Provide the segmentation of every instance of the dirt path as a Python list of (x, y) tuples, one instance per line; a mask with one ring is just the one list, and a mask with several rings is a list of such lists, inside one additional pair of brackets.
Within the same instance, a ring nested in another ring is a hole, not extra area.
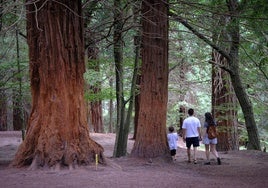
[[(228, 154), (220, 153), (222, 160), (222, 165), (216, 165), (216, 161), (212, 159), (212, 165), (209, 166), (203, 165), (205, 156), (204, 151), (198, 151), (198, 164), (187, 163), (186, 152), (183, 142), (179, 142), (177, 161), (168, 163), (157, 159), (148, 160), (124, 157), (120, 158), (111, 158), (114, 145), (115, 138), (114, 134), (91, 134), (91, 137), (103, 146), (105, 150), (104, 154), (107, 157), (108, 165), (104, 166), (99, 165), (96, 169), (95, 165), (83, 167), (73, 170), (64, 169), (59, 171), (46, 169), (38, 170), (32, 170), (8, 168), (8, 165), (14, 156), (18, 146), (21, 142), (20, 136), (20, 132), (0, 132), (0, 187), (7, 188), (74, 188), (78, 187), (82, 188), (86, 187), (99, 188), (105, 187), (114, 188), (143, 188), (188, 187), (203, 187), (208, 188), (225, 187), (242, 187), (246, 188), (268, 187), (268, 154), (256, 151), (241, 151), (229, 152)], [(128, 147), (129, 153), (133, 145), (134, 141), (129, 140)]]

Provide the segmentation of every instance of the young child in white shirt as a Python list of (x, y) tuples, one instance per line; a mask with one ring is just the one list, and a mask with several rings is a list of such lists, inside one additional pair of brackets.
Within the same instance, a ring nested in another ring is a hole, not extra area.
[(176, 154), (177, 146), (178, 136), (176, 132), (174, 132), (174, 128), (175, 127), (171, 126), (167, 129), (169, 129), (169, 133), (167, 135), (168, 142), (171, 156), (172, 156), (173, 161), (177, 160), (176, 159)]

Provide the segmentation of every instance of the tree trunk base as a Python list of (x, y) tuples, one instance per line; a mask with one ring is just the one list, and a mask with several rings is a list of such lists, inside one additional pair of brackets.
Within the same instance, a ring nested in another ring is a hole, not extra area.
[[(97, 162), (99, 164), (106, 164), (106, 161), (102, 151), (104, 151), (103, 147), (91, 139), (89, 138), (79, 142), (75, 144), (70, 144), (70, 146), (65, 148), (55, 147), (49, 147), (50, 154), (48, 151), (44, 150), (41, 151), (35, 148), (40, 148), (40, 146), (38, 147), (33, 144), (28, 144), (29, 140), (29, 136), (21, 145), (18, 150), (14, 159), (11, 164), (12, 167), (18, 167), (29, 166), (29, 170), (35, 170), (39, 168), (51, 168), (55, 170), (60, 170), (61, 168), (65, 168), (74, 169), (80, 166), (94, 164)], [(45, 143), (39, 143), (36, 145), (42, 145)]]

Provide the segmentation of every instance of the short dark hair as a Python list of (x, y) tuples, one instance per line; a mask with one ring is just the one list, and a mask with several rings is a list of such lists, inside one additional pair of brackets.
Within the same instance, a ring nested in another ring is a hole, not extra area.
[(174, 127), (172, 126), (169, 127), (169, 132), (173, 132), (174, 131)]
[(194, 113), (194, 109), (190, 108), (188, 111), (188, 113), (191, 117)]

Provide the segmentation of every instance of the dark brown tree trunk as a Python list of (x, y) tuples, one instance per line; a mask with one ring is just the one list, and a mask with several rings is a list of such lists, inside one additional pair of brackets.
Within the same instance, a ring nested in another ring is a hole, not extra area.
[(134, 131), (132, 139), (134, 139), (136, 138), (138, 122), (138, 118), (140, 102), (140, 84), (141, 74), (140, 76), (141, 68), (140, 64), (141, 60), (141, 35), (142, 31), (141, 24), (141, 2), (143, 1), (135, 1), (137, 2), (133, 5), (134, 19), (133, 18), (134, 22), (135, 23), (139, 26), (136, 29), (136, 36), (134, 37), (135, 53), (135, 65), (137, 65), (136, 69), (137, 74), (136, 77), (136, 81), (135, 86), (136, 90), (134, 98), (134, 109), (135, 113), (134, 120)]
[(168, 85), (168, 19), (167, 15), (168, 11), (168, 1), (145, 0), (142, 4), (142, 14), (143, 18), (142, 23), (143, 32), (142, 39), (142, 70), (140, 94), (140, 108), (138, 116), (138, 123), (136, 139), (131, 154), (133, 156), (144, 157), (148, 158), (166, 156), (169, 152), (166, 135), (166, 121)]
[[(182, 62), (179, 64), (180, 69), (179, 70), (179, 79), (180, 77), (179, 84), (179, 88), (184, 88), (185, 78), (185, 74), (187, 71), (187, 67), (185, 63), (185, 59), (184, 58), (180, 61)], [(181, 105), (179, 108), (179, 121), (177, 127), (178, 125), (178, 133), (181, 137), (182, 135), (182, 127), (183, 121), (186, 117), (187, 115), (185, 106)], [(182, 91), (179, 95), (179, 102), (181, 102), (185, 101), (185, 93), (183, 92)], [(180, 49), (183, 49), (183, 47), (184, 46), (180, 45)]]
[[(7, 103), (7, 95), (5, 90), (0, 90), (0, 131), (6, 131), (8, 129), (7, 120), (7, 110), (8, 106)], [(3, 19), (3, 12), (4, 6), (0, 6), (0, 32), (2, 31)], [(0, 0), (1, 5), (3, 5), (3, 0)], [(2, 79), (3, 74), (2, 76), (1, 74), (0, 79)]]
[(177, 131), (180, 137), (181, 135), (182, 137), (183, 132), (182, 134), (182, 129), (183, 121), (186, 117), (186, 110), (184, 106), (180, 106), (179, 111), (179, 121), (177, 127), (178, 125), (178, 131)]
[(4, 91), (0, 91), (0, 131), (6, 131), (7, 129), (7, 102), (6, 95)]
[[(21, 74), (20, 55), (19, 41), (19, 37), (18, 32), (19, 34), (18, 28), (16, 28), (16, 42), (17, 68), (17, 75), (20, 75), (17, 77), (13, 79), (15, 79), (14, 82), (18, 83), (18, 88), (14, 89), (13, 92), (13, 126), (14, 130), (21, 130), (25, 128), (24, 125), (24, 120), (23, 115), (24, 115), (23, 111), (22, 96), (22, 77), (20, 76)], [(23, 136), (24, 138), (24, 135)]]
[(31, 165), (31, 167), (42, 166), (51, 166), (67, 165), (71, 168), (76, 164), (88, 164), (95, 161), (95, 154), (99, 155), (100, 162), (103, 162), (103, 148), (89, 137), (89, 134), (86, 117), (86, 111), (83, 93), (84, 84), (83, 75), (85, 71), (84, 52), (83, 29), (81, 2), (80, 0), (58, 2), (41, 0), (33, 4), (29, 0), (27, 3), (27, 37), (29, 48), (30, 70), (32, 101), (32, 109), (27, 130), (27, 134), (24, 142), (20, 145), (12, 164), (15, 166)]
[[(114, 133), (115, 132), (114, 127), (114, 123), (113, 118), (114, 120), (113, 116), (114, 112), (113, 114), (114, 110), (114, 104), (113, 99), (110, 99), (109, 102), (109, 131), (110, 133)], [(113, 88), (113, 80), (111, 77), (109, 80), (109, 84), (110, 88)], [(111, 95), (112, 97), (112, 92)]]
[(23, 119), (22, 104), (19, 100), (18, 98), (14, 97), (13, 98), (13, 130), (18, 131), (22, 130), (23, 126), (23, 121), (24, 121)]
[[(138, 125), (138, 121), (139, 117), (138, 118), (140, 107), (140, 95), (138, 92), (135, 96), (135, 102), (134, 107), (135, 111), (134, 122), (134, 128), (133, 139), (136, 139)], [(141, 75), (138, 74), (137, 76), (136, 85), (138, 91), (140, 88), (140, 83)], [(138, 72), (140, 72), (139, 70)]]

